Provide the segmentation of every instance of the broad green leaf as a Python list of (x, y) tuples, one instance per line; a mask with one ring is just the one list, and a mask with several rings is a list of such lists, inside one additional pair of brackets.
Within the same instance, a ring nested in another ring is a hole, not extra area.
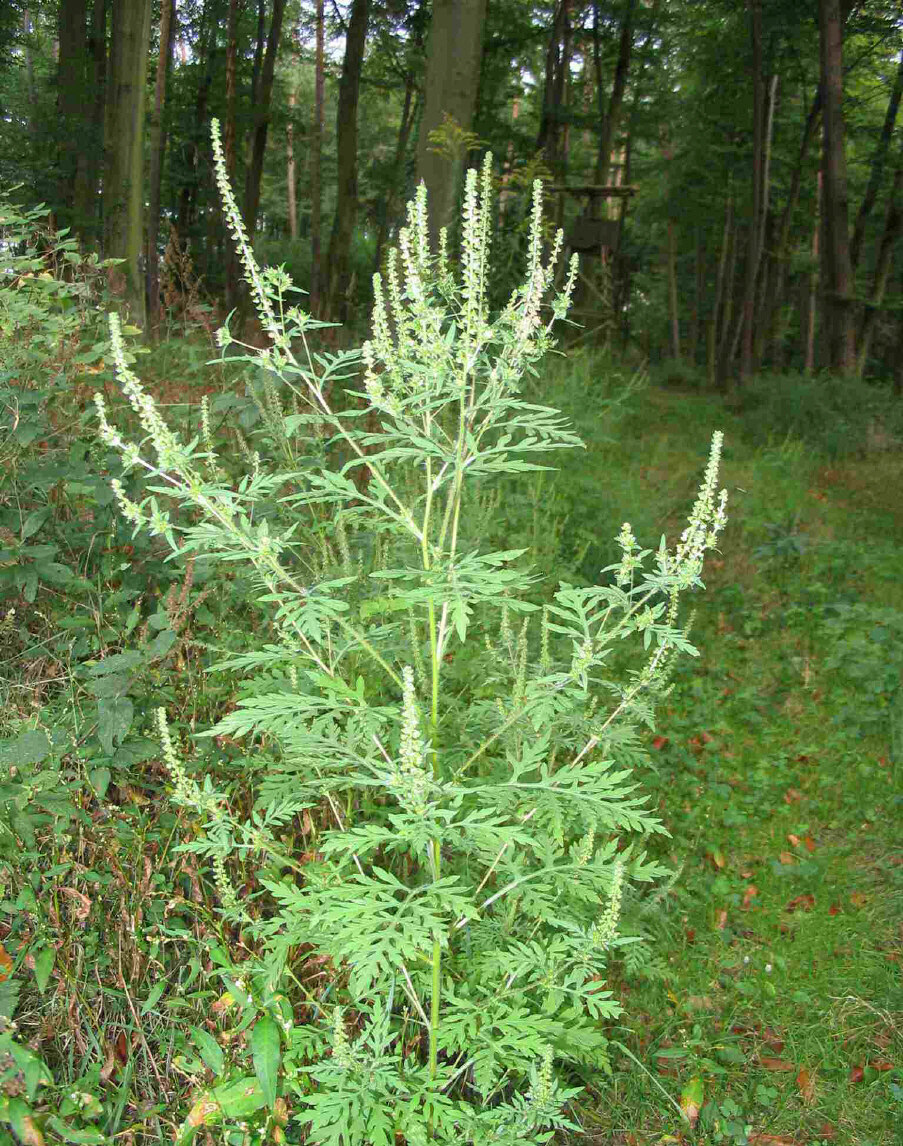
[(131, 700), (126, 697), (121, 696), (107, 699), (103, 698), (98, 701), (98, 715), (99, 721), (98, 736), (105, 751), (108, 755), (112, 755), (115, 741), (121, 743), (131, 727), (134, 711), (134, 706)]
[(79, 1144), (87, 1144), (91, 1146), (96, 1143), (100, 1146), (109, 1140), (101, 1131), (91, 1128), (85, 1129), (76, 1129), (66, 1125), (59, 1117), (51, 1116), (48, 1120), (48, 1124), (64, 1141)]
[(191, 1031), (193, 1042), (205, 1064), (215, 1076), (221, 1075), (224, 1067), (224, 1055), (220, 1046), (212, 1035), (207, 1031), (201, 1028), (192, 1026)]
[(34, 956), (34, 973), (36, 983), (41, 993), (45, 992), (53, 970), (56, 952), (54, 947), (48, 944), (42, 947)]
[(276, 1102), (278, 1075), (281, 1057), (281, 1037), (278, 1025), (271, 1016), (265, 1015), (257, 1021), (252, 1031), (250, 1040), (255, 1072), (269, 1107), (273, 1106)]
[(23, 768), (44, 761), (50, 753), (51, 745), (46, 733), (41, 730), (28, 730), (12, 740), (0, 741), (0, 764), (9, 767)]
[(141, 1007), (141, 1014), (144, 1015), (153, 1009), (159, 1001), (167, 985), (165, 980), (160, 980), (152, 989), (146, 1000)]
[(105, 767), (93, 768), (89, 773), (89, 780), (99, 799), (104, 799), (111, 780), (111, 772), (109, 768)]

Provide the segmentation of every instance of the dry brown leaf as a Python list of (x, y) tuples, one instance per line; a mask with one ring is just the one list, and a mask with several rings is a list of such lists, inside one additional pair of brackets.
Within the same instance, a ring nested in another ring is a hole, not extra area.
[(759, 1065), (764, 1069), (776, 1072), (791, 1072), (796, 1070), (796, 1065), (790, 1061), (772, 1057), (764, 1056), (759, 1056), (758, 1061)]
[(815, 1084), (816, 1072), (808, 1070), (807, 1068), (801, 1068), (798, 1073), (796, 1079), (797, 1086), (803, 1101), (806, 1105), (810, 1105), (814, 1102), (815, 1096)]
[(796, 835), (791, 833), (787, 835), (787, 839), (791, 846), (795, 847), (799, 847), (801, 842), (800, 838)]
[(748, 910), (752, 900), (758, 896), (758, 890), (755, 884), (749, 884), (745, 890), (742, 903), (743, 909)]
[(782, 851), (779, 856), (780, 863), (783, 865), (793, 865), (796, 861), (795, 857), (788, 851)]
[(726, 926), (728, 914), (725, 909), (721, 909), (716, 912), (715, 921), (716, 930), (724, 930)]
[(811, 836), (808, 835), (804, 837), (803, 842), (808, 852), (813, 853), (816, 847), (815, 841), (813, 840)]
[(867, 897), (863, 892), (853, 892), (850, 897), (850, 902), (856, 907), (863, 907), (868, 902)]
[(801, 801), (804, 797), (804, 793), (797, 789), (791, 787), (784, 793), (784, 801), (788, 804), (792, 804)]
[(856, 1083), (860, 1081), (864, 1078), (864, 1070), (863, 1066), (858, 1064), (851, 1067), (849, 1075), (849, 1082)]
[(815, 897), (810, 892), (796, 897), (786, 905), (785, 911), (792, 913), (799, 910), (808, 912), (814, 909), (815, 903)]

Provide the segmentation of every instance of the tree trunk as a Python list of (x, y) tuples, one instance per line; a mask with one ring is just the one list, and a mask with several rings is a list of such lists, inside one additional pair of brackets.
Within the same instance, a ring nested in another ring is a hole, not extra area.
[(88, 53), (86, 95), (87, 114), (82, 117), (82, 139), (78, 154), (73, 195), (73, 214), (75, 219), (82, 221), (81, 237), (85, 246), (96, 247), (100, 239), (99, 213), (100, 199), (98, 193), (102, 166), (107, 58), (106, 28), (107, 16), (107, 0), (94, 0), (87, 46)]
[(776, 238), (773, 251), (766, 274), (767, 286), (763, 293), (764, 307), (768, 316), (760, 314), (757, 319), (757, 326), (764, 332), (768, 332), (772, 338), (773, 354), (776, 361), (780, 360), (782, 334), (781, 329), (783, 325), (781, 315), (787, 288), (789, 265), (789, 245), (792, 220), (799, 200), (806, 159), (811, 144), (815, 137), (822, 110), (822, 93), (819, 87), (810, 107), (792, 175), (788, 192), (776, 231)]
[(185, 170), (179, 192), (176, 228), (182, 248), (187, 248), (195, 219), (201, 172), (202, 155), (206, 153), (206, 144), (209, 128), (207, 110), (216, 54), (216, 34), (217, 12), (210, 9), (215, 8), (215, 0), (204, 0), (200, 15), (197, 52), (198, 56), (198, 85), (195, 97), (194, 122), (193, 129), (185, 141), (183, 155)]
[(336, 208), (330, 240), (325, 293), (326, 313), (332, 321), (346, 321), (348, 313), (350, 278), (350, 252), (358, 205), (358, 108), (360, 84), (369, 14), (369, 0), (353, 0), (339, 88), (337, 116), (337, 145), (338, 179)]
[(903, 188), (903, 148), (896, 168), (888, 202), (883, 232), (881, 237), (870, 296), (861, 320), (858, 339), (857, 371), (861, 376), (864, 371), (874, 330), (883, 301), (892, 265), (894, 249), (903, 229), (903, 210), (900, 199)]
[(554, 11), (548, 46), (546, 51), (543, 100), (536, 151), (543, 153), (546, 164), (560, 179), (563, 174), (561, 170), (561, 147), (560, 142), (565, 94), (566, 71), (568, 65), (570, 32), (569, 9), (570, 0), (557, 0)]
[(296, 166), (294, 140), (294, 117), (297, 104), (297, 91), (293, 88), (290, 92), (288, 98), (288, 118), (286, 126), (286, 186), (289, 235), (292, 242), (297, 241), (299, 236), (298, 221), (296, 178)]
[(852, 272), (849, 241), (848, 198), (844, 121), (842, 103), (843, 98), (842, 25), (839, 0), (819, 0), (820, 61), (824, 103), (822, 215), (824, 232), (821, 255), (823, 269), (822, 280), (825, 297), (823, 320), (825, 324), (829, 369), (836, 373), (852, 375), (856, 368), (854, 318), (852, 299)]
[(622, 111), (630, 65), (633, 43), (633, 23), (637, 0), (626, 0), (622, 19), (617, 63), (610, 97), (606, 104), (602, 75), (601, 42), (599, 28), (599, 0), (593, 0), (593, 56), (596, 81), (600, 128), (599, 142), (595, 168), (595, 184), (607, 185), (610, 175), (611, 152), (614, 145)]
[[(707, 350), (707, 354), (710, 384), (714, 386), (717, 381), (717, 345), (724, 340), (725, 318), (725, 292), (729, 253), (734, 245), (733, 224), (733, 189), (729, 186), (720, 254), (715, 289), (712, 317), (712, 332)], [(729, 326), (729, 315), (726, 324)]]
[(381, 206), (374, 261), (376, 271), (380, 269), (382, 258), (382, 252), (388, 236), (390, 223), (397, 211), (398, 201), (403, 179), (405, 155), (419, 104), (415, 97), (416, 89), (415, 77), (412, 72), (407, 72), (404, 102), (399, 126), (393, 163), (390, 190)]
[(148, 202), (146, 267), (146, 299), (148, 327), (151, 332), (158, 326), (160, 318), (158, 237), (160, 224), (162, 176), (167, 134), (165, 118), (166, 89), (172, 56), (175, 30), (175, 0), (162, 0), (159, 30), (160, 40), (156, 74), (154, 105), (150, 126), (150, 156)]
[(279, 47), (285, 4), (285, 0), (273, 0), (271, 20), (262, 69), (254, 101), (254, 120), (250, 161), (248, 167), (243, 214), (244, 222), (250, 238), (254, 236), (259, 206), (261, 181), (270, 117), (271, 100), (276, 60)]
[(807, 306), (805, 310), (806, 320), (804, 335), (805, 350), (804, 371), (805, 375), (811, 375), (815, 367), (815, 341), (817, 322), (819, 251), (823, 194), (823, 174), (819, 172), (817, 183), (816, 206), (816, 216), (812, 240), (812, 268), (809, 277)]
[(57, 163), (58, 183), (56, 209), (57, 226), (70, 227), (77, 236), (84, 237), (88, 220), (76, 214), (76, 193), (80, 160), (84, 161), (85, 153), (82, 143), (82, 126), (85, 108), (89, 103), (87, 96), (88, 55), (87, 12), (86, 0), (71, 0), (58, 6), (58, 23), (59, 53), (57, 77), (57, 112), (59, 132), (59, 142)]
[(139, 267), (143, 235), (145, 82), (150, 33), (151, 0), (113, 0), (109, 82), (107, 86), (105, 137), (107, 141), (104, 180), (104, 211), (105, 255), (125, 260), (113, 270), (112, 281), (119, 286), (135, 321), (144, 325), (144, 286)]
[(418, 135), (416, 168), (418, 181), (425, 181), (430, 203), (430, 229), (434, 239), (441, 227), (452, 224), (464, 162), (458, 162), (451, 171), (446, 157), (433, 150), (429, 138), (431, 132), (440, 128), (446, 115), (451, 116), (462, 129), (471, 130), (481, 63), (486, 0), (434, 0), (429, 34), (424, 91), (424, 105)]
[(900, 58), (894, 85), (891, 93), (881, 134), (872, 161), (869, 182), (857, 215), (850, 244), (850, 261), (854, 274), (858, 265), (867, 222), (877, 198), (903, 92), (903, 51)]
[(761, 245), (761, 235), (765, 155), (765, 90), (763, 69), (762, 20), (761, 0), (749, 0), (753, 94), (753, 158), (752, 173), (753, 183), (752, 212), (750, 220), (742, 314), (741, 356), (739, 378), (741, 384), (752, 373), (753, 357), (753, 327), (756, 283)]
[(671, 356), (676, 362), (680, 362), (680, 340), (678, 303), (676, 226), (673, 220), (669, 218), (667, 226), (668, 249), (667, 254), (667, 270), (670, 326)]
[(756, 295), (752, 319), (752, 373), (760, 370), (765, 337), (765, 326), (757, 328), (757, 319), (763, 319), (767, 304), (768, 278), (768, 266), (763, 264), (765, 250), (772, 245), (774, 222), (770, 209), (770, 179), (774, 122), (778, 89), (778, 74), (773, 74), (768, 95), (766, 128), (765, 133), (761, 218), (757, 246), (757, 261), (755, 287)]
[(324, 0), (316, 0), (315, 93), (313, 135), (310, 154), (311, 236), (311, 258), (310, 311), (315, 315), (319, 313), (322, 277), (322, 156), (324, 131), (325, 77), (325, 29)]

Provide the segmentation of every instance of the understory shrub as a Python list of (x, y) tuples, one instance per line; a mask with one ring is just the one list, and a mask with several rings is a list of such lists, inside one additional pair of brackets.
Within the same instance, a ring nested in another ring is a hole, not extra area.
[[(643, 755), (639, 736), (679, 654), (696, 655), (678, 616), (682, 598), (699, 588), (703, 560), (725, 523), (726, 495), (715, 492), (722, 437), (717, 433), (697, 500), (678, 545), (645, 551), (625, 523), (610, 585), (560, 585), (544, 606), (524, 550), (483, 551), (470, 515), (498, 476), (539, 471), (552, 451), (582, 444), (555, 410), (523, 398), (520, 387), (552, 346), (551, 324), (566, 315), (577, 265), (559, 294), (552, 289), (561, 236), (543, 259), (541, 184), (535, 184), (527, 273), (500, 313), (490, 316), (486, 299), (493, 212), (489, 163), (467, 176), (460, 259), (452, 262), (445, 237), (430, 251), (425, 191), (419, 190), (384, 277), (375, 276), (371, 337), (358, 355), (315, 352), (309, 340), (320, 325), (295, 305), (287, 273), (257, 266), (226, 178), (217, 125), (213, 125), (219, 187), (268, 347), (247, 357), (258, 373), (264, 418), (231, 458), (215, 450), (205, 406), (198, 438), (186, 442), (172, 430), (128, 363), (118, 319), (109, 320), (118, 377), (143, 430), (140, 443), (120, 434), (98, 397), (102, 437), (145, 480), (148, 496), (138, 502), (114, 481), (121, 510), (137, 531), (163, 537), (179, 559), (199, 552), (226, 568), (239, 561), (251, 569), (255, 600), (273, 621), (266, 642), (224, 659), (218, 667), (238, 674), (239, 701), (208, 734), (242, 743), (254, 798), (197, 771), (161, 709), (157, 726), (176, 801), (197, 821), (197, 837), (181, 846), (214, 870), (227, 941), (201, 953), (225, 991), (217, 1007), (234, 1033), (219, 1042), (198, 1028), (193, 1043), (217, 1081), (196, 1092), (180, 1141), (215, 1123), (236, 1143), (254, 1126), (280, 1140), (388, 1146), (397, 1142), (540, 1143), (575, 1123), (573, 1103), (584, 1081), (609, 1069), (605, 1023), (621, 1011), (606, 983), (607, 961), (632, 943), (619, 929), (622, 899), (633, 884), (650, 883), (665, 870), (643, 852), (642, 835), (664, 830), (630, 776)], [(633, 668), (614, 675), (608, 661), (628, 639), (636, 642)], [(229, 469), (243, 455), (247, 471), (233, 479)]]
[(828, 375), (807, 376), (799, 374), (759, 374), (749, 379), (740, 391), (737, 401), (745, 435), (755, 445), (773, 445), (789, 439), (799, 440), (825, 453), (829, 457), (866, 456), (869, 452), (903, 448), (903, 404), (894, 398), (889, 387), (853, 378), (844, 378)]

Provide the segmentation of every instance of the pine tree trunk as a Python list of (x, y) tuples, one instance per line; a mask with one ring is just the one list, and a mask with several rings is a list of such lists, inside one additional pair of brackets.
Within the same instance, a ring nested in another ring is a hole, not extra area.
[(369, 14), (369, 0), (353, 0), (339, 90), (337, 117), (337, 143), (338, 179), (336, 208), (330, 240), (326, 277), (325, 304), (326, 313), (332, 321), (345, 321), (348, 315), (350, 283), (350, 252), (358, 205), (358, 108), (360, 84)]
[(619, 40), (618, 57), (610, 97), (606, 104), (602, 74), (601, 43), (599, 28), (599, 0), (593, 0), (593, 56), (597, 90), (600, 130), (594, 180), (597, 185), (607, 185), (610, 175), (611, 154), (616, 138), (622, 112), (633, 47), (633, 23), (637, 0), (625, 0)]
[(451, 116), (462, 129), (471, 130), (476, 102), (481, 63), (486, 0), (434, 0), (429, 34), (424, 92), (424, 106), (419, 129), (416, 166), (418, 184), (422, 179), (426, 185), (430, 203), (430, 227), (434, 238), (441, 226), (449, 226), (453, 221), (462, 172), (460, 164), (450, 172), (448, 159), (432, 150), (428, 135), (442, 126), (446, 115)]
[(59, 131), (59, 142), (57, 162), (58, 185), (56, 200), (56, 218), (58, 227), (71, 227), (76, 235), (83, 238), (88, 220), (76, 214), (76, 198), (79, 162), (84, 160), (85, 152), (81, 145), (84, 110), (88, 102), (88, 48), (86, 0), (70, 0), (58, 6), (58, 23), (59, 53), (57, 77), (57, 111)]
[(325, 29), (324, 0), (316, 0), (315, 93), (313, 130), (310, 155), (311, 235), (311, 255), (310, 310), (313, 315), (319, 314), (322, 277), (322, 156), (324, 131), (325, 77)]
[(263, 62), (254, 102), (254, 122), (252, 134), (251, 155), (247, 173), (243, 211), (243, 217), (249, 237), (253, 237), (256, 227), (263, 167), (271, 110), (271, 101), (276, 61), (280, 40), (286, 0), (273, 0), (270, 25)]
[(753, 371), (753, 328), (755, 301), (755, 288), (759, 265), (759, 254), (761, 247), (761, 236), (765, 150), (765, 89), (763, 71), (762, 17), (761, 0), (749, 0), (753, 94), (753, 154), (752, 177), (753, 181), (752, 210), (748, 235), (744, 293), (742, 307), (741, 352), (739, 378), (741, 384)]
[(667, 252), (667, 269), (670, 327), (671, 355), (675, 362), (679, 362), (681, 357), (679, 319), (677, 276), (677, 254), (676, 227), (674, 221), (669, 218), (667, 226), (668, 247)]
[(110, 63), (105, 125), (106, 159), (104, 178), (104, 255), (125, 260), (113, 270), (111, 281), (119, 287), (133, 319), (141, 326), (144, 322), (144, 284), (139, 267), (143, 236), (145, 83), (150, 32), (151, 0), (113, 0)]
[(146, 266), (146, 300), (148, 327), (151, 332), (158, 326), (160, 318), (160, 299), (158, 242), (161, 211), (162, 176), (167, 134), (165, 118), (166, 91), (173, 50), (176, 16), (176, 0), (162, 0), (159, 30), (160, 40), (156, 74), (154, 104), (150, 126), (150, 157), (148, 203)]
[(828, 368), (836, 373), (852, 375), (856, 368), (854, 318), (852, 294), (852, 268), (850, 259), (847, 174), (843, 107), (843, 55), (842, 24), (839, 0), (819, 0), (820, 63), (824, 96), (823, 169), (823, 240), (821, 248), (825, 335)]
[(857, 370), (861, 377), (865, 368), (875, 327), (884, 298), (892, 266), (894, 250), (903, 230), (903, 208), (900, 201), (903, 190), (903, 148), (900, 155), (889, 196), (883, 231), (880, 242), (869, 299), (863, 314), (859, 330), (858, 343)]
[(872, 161), (869, 182), (857, 215), (850, 244), (850, 260), (854, 273), (858, 265), (867, 222), (874, 207), (878, 194), (903, 92), (903, 51), (901, 54), (894, 85), (890, 96), (881, 134)]

